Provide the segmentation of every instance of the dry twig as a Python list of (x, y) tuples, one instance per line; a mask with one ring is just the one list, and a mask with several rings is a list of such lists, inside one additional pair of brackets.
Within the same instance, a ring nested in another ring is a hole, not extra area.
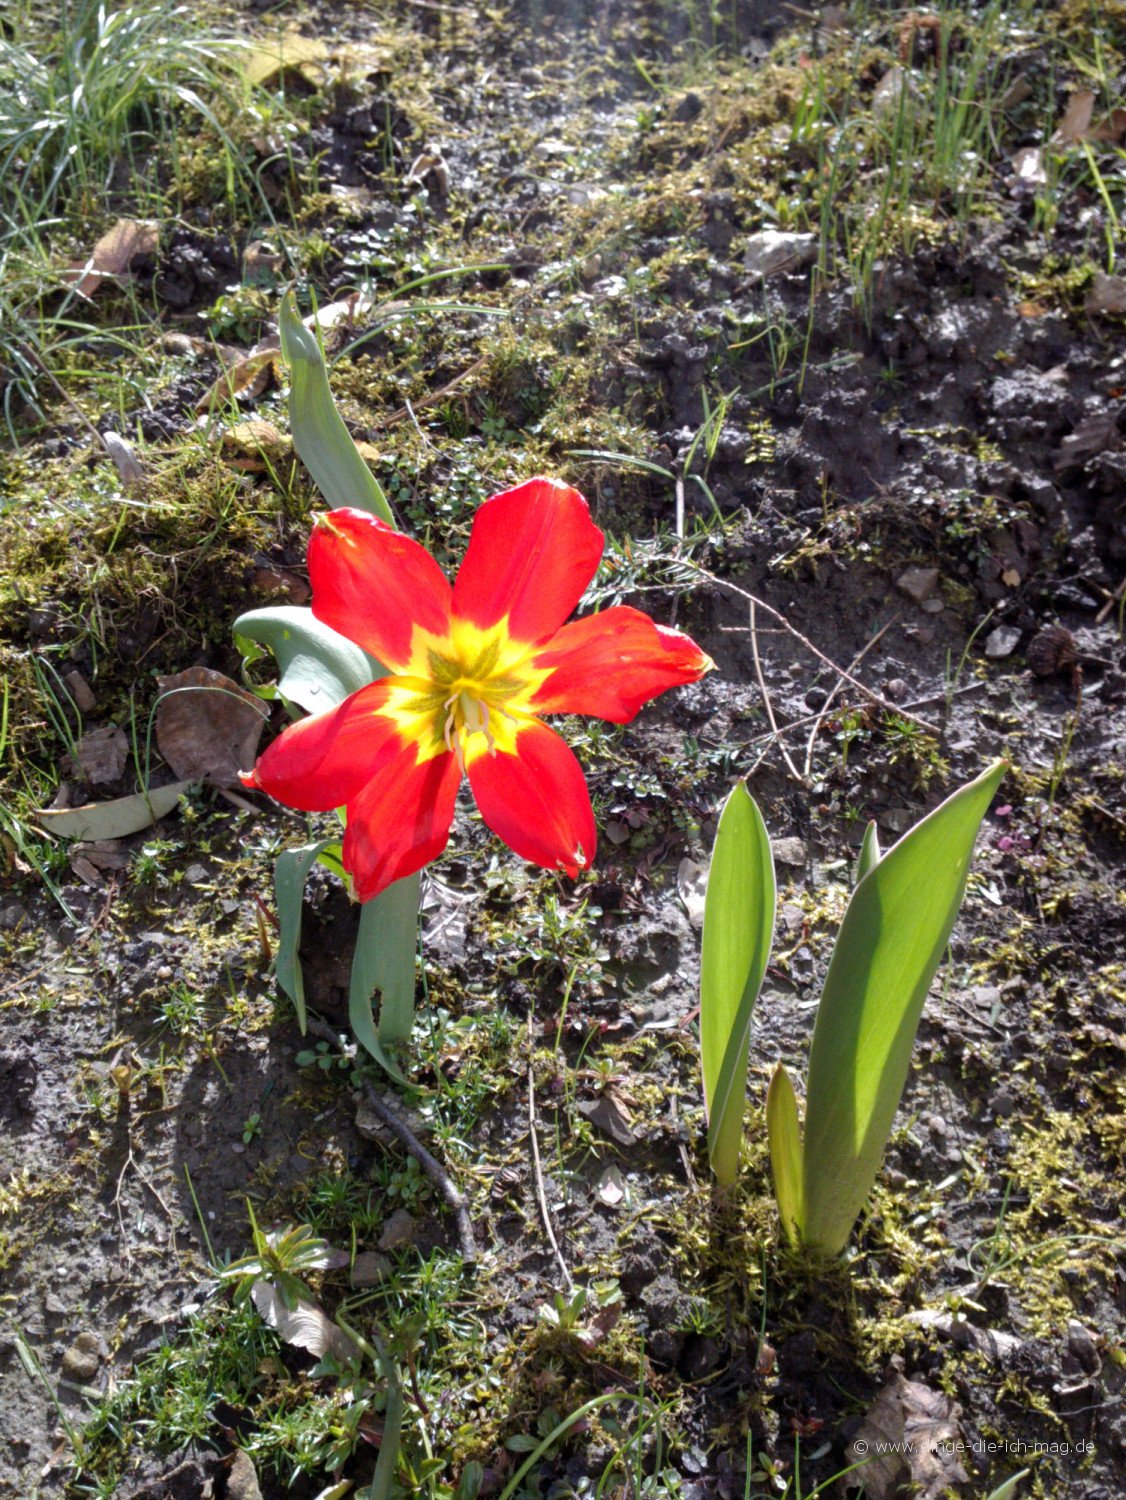
[[(528, 1071), (528, 1107), (529, 1133), (538, 1201), (545, 1230), (561, 1272), (566, 1289), (570, 1292), (574, 1290), (574, 1283), (561, 1251), (551, 1220), (547, 1201), (536, 1129), (534, 1067), (532, 1056), (529, 1054)], [(529, 1047), (531, 1054), (532, 1038), (532, 1016), (529, 1012), (528, 1021)]]

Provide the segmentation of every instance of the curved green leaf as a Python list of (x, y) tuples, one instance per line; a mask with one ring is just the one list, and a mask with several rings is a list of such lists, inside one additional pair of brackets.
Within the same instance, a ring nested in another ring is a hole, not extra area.
[(760, 810), (743, 782), (738, 783), (728, 798), (719, 821), (706, 890), (701, 961), (700, 1033), (710, 1161), (720, 1184), (731, 1187), (736, 1180), (742, 1136), (751, 1017), (768, 961), (775, 922), (776, 883), (770, 842)]
[(266, 647), (277, 661), (280, 675), (276, 691), (281, 698), (312, 714), (326, 711), (360, 688), (385, 675), (384, 668), (358, 646), (316, 619), (310, 609), (297, 606), (277, 606), (249, 611), (238, 618), (233, 627), (236, 644), (248, 664), (263, 657)]
[(359, 452), (333, 400), (318, 335), (297, 316), (291, 291), (283, 297), (278, 318), (282, 353), (291, 373), (290, 407), (291, 433), (296, 451), (331, 509), (347, 506), (367, 510), (394, 527), (394, 518), (383, 490)]
[(148, 827), (174, 809), (192, 782), (180, 781), (104, 802), (85, 804), (74, 808), (37, 810), (34, 816), (43, 829), (52, 834), (70, 839), (93, 840), (124, 837)]
[(905, 835), (856, 886), (845, 913), (819, 1005), (811, 1049), (805, 1127), (802, 1238), (830, 1255), (840, 1253), (874, 1182), (906, 1080), (921, 1012), (961, 905), (977, 832), (1006, 768), (1000, 760), (945, 801)]
[(283, 851), (275, 862), (274, 881), (279, 927), (275, 974), (280, 988), (294, 1002), (302, 1036), (306, 1031), (306, 1009), (303, 973), (298, 953), (300, 942), (304, 888), (311, 869), (325, 851), (339, 840), (328, 839)]
[(802, 1209), (802, 1175), (803, 1171), (801, 1130), (793, 1087), (787, 1070), (780, 1062), (774, 1070), (768, 1088), (766, 1102), (766, 1118), (771, 1165), (776, 1201), (783, 1230), (792, 1243), (800, 1239), (800, 1216)]
[[(385, 1047), (409, 1039), (413, 1025), (420, 877), (417, 873), (394, 883), (378, 896), (362, 906), (351, 973), (349, 1011), (351, 1026), (360, 1044), (398, 1081), (403, 1082), (401, 1073), (389, 1059)], [(380, 1025), (376, 1031), (371, 1001), (378, 991), (381, 997)]]

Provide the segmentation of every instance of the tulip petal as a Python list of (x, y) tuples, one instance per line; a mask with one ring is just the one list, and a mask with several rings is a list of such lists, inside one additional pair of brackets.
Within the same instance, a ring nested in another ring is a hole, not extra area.
[(419, 870), (440, 855), (447, 844), (454, 815), (456, 796), (462, 773), (455, 757), (446, 751), (418, 762), (416, 745), (408, 744), (381, 766), (378, 774), (348, 803), (342, 860), (352, 878), (357, 899), (368, 902), (392, 883)]
[(616, 606), (564, 626), (530, 661), (535, 670), (550, 673), (533, 695), (530, 706), (535, 713), (576, 713), (622, 723), (630, 721), (644, 703), (673, 687), (697, 680), (713, 667), (712, 661), (686, 634), (655, 624), (646, 614), (627, 606)]
[(453, 613), (485, 630), (507, 618), (508, 633), (516, 640), (534, 644), (551, 636), (574, 610), (596, 570), (603, 551), (604, 535), (592, 522), (586, 501), (576, 490), (549, 479), (536, 478), (484, 501), (475, 516), (468, 549), (454, 586)]
[(591, 864), (596, 848), (596, 832), (591, 804), (583, 773), (574, 755), (559, 736), (536, 720), (521, 722), (512, 753), (498, 749), (494, 755), (478, 748), (469, 760), (468, 775), (476, 802), (486, 824), (521, 857), (547, 868), (562, 869), (572, 876)]
[(286, 729), (259, 758), (252, 772), (243, 775), (243, 784), (262, 790), (283, 804), (304, 811), (328, 811), (344, 805), (357, 794), (383, 762), (396, 755), (403, 744), (394, 721), (382, 715), (393, 679), (383, 679), (355, 692), (332, 710), (300, 720)]
[(308, 566), (313, 593), (312, 608), (315, 617), (367, 651), (391, 671), (402, 671), (410, 665), (415, 625), (441, 637), (447, 635), (452, 595), (450, 585), (435, 560), (421, 545), (365, 511), (347, 508), (335, 510), (320, 518), (309, 541)]

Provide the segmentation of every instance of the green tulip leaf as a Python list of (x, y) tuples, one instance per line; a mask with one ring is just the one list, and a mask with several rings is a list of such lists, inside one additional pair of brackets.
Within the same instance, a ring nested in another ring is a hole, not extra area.
[(859, 881), (847, 907), (820, 1000), (810, 1055), (803, 1156), (803, 1205), (799, 1228), (804, 1242), (834, 1256), (842, 1250), (875, 1181), (905, 1084), (922, 1009), (960, 909), (978, 829), (1007, 767), (999, 761), (947, 799), (899, 840)]
[(396, 523), (384, 492), (363, 458), (342, 419), (331, 392), (326, 367), (318, 335), (298, 318), (291, 291), (283, 297), (278, 318), (282, 353), (291, 373), (290, 417), (293, 445), (330, 508), (356, 507), (374, 514), (391, 526)]
[[(403, 1077), (387, 1055), (388, 1046), (408, 1041), (413, 1027), (418, 918), (420, 899), (420, 877), (417, 873), (394, 883), (379, 895), (362, 906), (352, 966), (349, 1001), (350, 1024), (360, 1044), (400, 1083)], [(371, 1004), (377, 992), (381, 997), (380, 1020), (377, 1032)]]
[(708, 1148), (712, 1167), (720, 1184), (729, 1188), (736, 1181), (745, 1109), (749, 1038), (753, 1012), (770, 953), (776, 911), (776, 883), (770, 843), (761, 812), (742, 781), (729, 796), (720, 817), (706, 889), (701, 961), (700, 1008), (700, 1040), (708, 1125)]
[(277, 661), (280, 675), (275, 694), (309, 713), (326, 712), (362, 687), (385, 675), (383, 667), (356, 645), (315, 618), (310, 609), (297, 606), (279, 606), (248, 611), (235, 621), (233, 628), (237, 646), (247, 666), (270, 652)]
[(793, 1086), (786, 1068), (780, 1062), (776, 1067), (769, 1083), (766, 1102), (766, 1116), (769, 1150), (775, 1195), (783, 1230), (790, 1241), (795, 1243), (800, 1237), (799, 1228), (803, 1195), (802, 1184), (803, 1166), (801, 1129)]
[(878, 836), (877, 823), (872, 819), (866, 828), (858, 858), (857, 865), (856, 880), (858, 884), (879, 861), (882, 856)]
[(311, 869), (333, 845), (339, 850), (339, 840), (330, 839), (283, 851), (275, 861), (274, 882), (279, 924), (278, 945), (275, 969), (278, 985), (294, 1004), (301, 1033), (305, 1035), (307, 1022), (303, 973), (299, 957), (304, 889)]

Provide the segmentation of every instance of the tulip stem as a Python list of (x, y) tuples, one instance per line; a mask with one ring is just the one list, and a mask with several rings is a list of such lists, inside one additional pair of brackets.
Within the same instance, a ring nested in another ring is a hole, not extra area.
[[(363, 1083), (367, 1104), (413, 1158), (440, 1192), (455, 1216), (463, 1261), (468, 1265), (476, 1265), (480, 1257), (466, 1201), (443, 1166), (426, 1148), (402, 1118), (380, 1095), (371, 1080), (365, 1077)], [(307, 1024), (307, 1031), (326, 1041), (339, 1052), (343, 1053), (341, 1038), (332, 1027), (311, 1017)]]

